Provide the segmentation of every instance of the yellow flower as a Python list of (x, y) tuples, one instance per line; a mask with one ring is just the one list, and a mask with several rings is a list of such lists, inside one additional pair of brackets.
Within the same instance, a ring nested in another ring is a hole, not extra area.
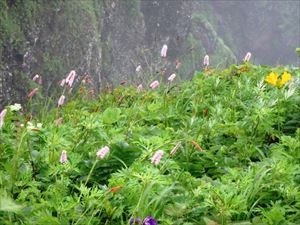
[(278, 78), (278, 74), (274, 72), (271, 72), (265, 79), (265, 81), (274, 86), (278, 85), (277, 84)]
[(282, 76), (281, 80), (279, 82), (278, 86), (281, 87), (286, 84), (286, 83), (292, 79), (292, 78), (291, 74), (285, 71)]

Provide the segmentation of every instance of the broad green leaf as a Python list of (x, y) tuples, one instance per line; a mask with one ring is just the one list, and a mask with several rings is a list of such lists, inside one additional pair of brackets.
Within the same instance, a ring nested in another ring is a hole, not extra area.
[(0, 199), (0, 211), (4, 211), (13, 212), (18, 211), (22, 209), (22, 206), (21, 206), (17, 204), (10, 198), (5, 196), (1, 196)]
[(103, 113), (102, 118), (104, 123), (108, 124), (112, 124), (116, 122), (120, 119), (121, 115), (121, 110), (118, 108), (107, 108)]

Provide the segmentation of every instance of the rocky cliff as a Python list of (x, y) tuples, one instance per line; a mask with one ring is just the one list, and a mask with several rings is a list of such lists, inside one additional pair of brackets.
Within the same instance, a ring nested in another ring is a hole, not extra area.
[[(232, 63), (239, 63), (247, 50), (253, 53), (255, 62), (268, 64), (287, 63), (298, 64), (294, 49), (300, 45), (299, 40), (300, 2), (296, 1), (277, 2), (267, 1), (204, 1), (192, 0), (188, 1), (174, 0), (80, 0), (72, 1), (50, 0), (0, 0), (0, 107), (12, 101), (23, 101), (31, 85), (31, 78), (36, 74), (40, 74), (43, 78), (43, 94), (55, 93), (58, 82), (73, 68), (77, 73), (77, 84), (86, 75), (91, 75), (97, 91), (106, 86), (116, 85), (124, 79), (127, 83), (145, 83), (161, 74), (169, 75), (175, 71), (175, 62), (181, 62), (181, 69), (175, 72), (183, 79), (191, 78), (195, 69), (201, 69), (202, 60), (205, 54), (210, 54), (212, 65), (222, 67)], [(169, 45), (167, 60), (160, 59), (160, 50), (163, 44)], [(135, 69), (139, 64), (144, 69), (137, 74)]]

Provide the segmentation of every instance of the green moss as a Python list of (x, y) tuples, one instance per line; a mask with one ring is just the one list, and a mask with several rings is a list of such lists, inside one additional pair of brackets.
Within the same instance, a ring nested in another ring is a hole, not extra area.
[(205, 50), (205, 49), (200, 41), (196, 39), (195, 38), (192, 33), (189, 33), (186, 43), (187, 47), (186, 48), (190, 50), (186, 55), (181, 58), (182, 64), (180, 71), (180, 73), (185, 75), (186, 76), (192, 75), (193, 71), (197, 69), (201, 66), (202, 62), (202, 59), (206, 53)]
[(216, 66), (219, 66), (224, 67), (230, 64), (235, 63), (236, 63), (237, 60), (232, 50), (224, 43), (223, 39), (219, 37), (216, 31), (212, 25), (212, 24), (207, 21), (204, 17), (195, 17), (195, 20), (200, 23), (204, 25), (203, 26), (207, 35), (213, 43), (211, 44), (214, 46), (213, 50), (210, 54), (211, 58), (211, 63)]

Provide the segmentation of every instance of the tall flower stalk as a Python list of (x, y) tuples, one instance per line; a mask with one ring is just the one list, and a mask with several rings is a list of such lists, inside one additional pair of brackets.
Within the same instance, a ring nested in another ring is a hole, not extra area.
[(17, 148), (13, 157), (12, 162), (11, 175), (10, 180), (10, 184), (9, 189), (12, 193), (13, 188), (16, 178), (18, 169), (19, 161), (22, 151), (23, 148), (22, 147), (24, 140), (27, 134), (27, 128), (24, 128), (22, 133), (21, 134), (20, 139), (18, 143)]

